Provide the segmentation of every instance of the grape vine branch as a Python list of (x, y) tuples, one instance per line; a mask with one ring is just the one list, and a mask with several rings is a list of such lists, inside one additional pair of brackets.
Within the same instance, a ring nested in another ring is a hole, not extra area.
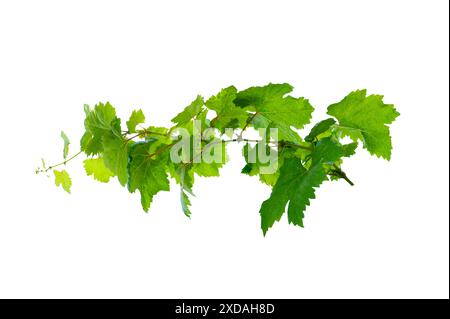
[[(173, 125), (169, 128), (144, 125), (146, 117), (141, 109), (132, 112), (124, 130), (114, 108), (109, 102), (96, 104), (93, 108), (85, 104), (85, 132), (80, 141), (80, 151), (69, 157), (70, 139), (61, 131), (63, 142), (63, 160), (48, 167), (43, 159), (35, 173), (47, 173), (53, 171), (56, 185), (71, 193), (72, 180), (66, 169), (58, 170), (82, 155), (87, 156), (83, 162), (86, 173), (97, 181), (105, 183), (115, 178), (132, 193), (139, 191), (143, 210), (148, 212), (154, 196), (161, 191), (170, 191), (170, 177), (180, 186), (181, 209), (187, 217), (191, 216), (190, 198), (193, 194), (194, 179), (198, 177), (219, 176), (220, 170), (227, 161), (226, 145), (230, 143), (243, 143), (242, 150), (246, 163), (242, 170), (243, 174), (258, 177), (260, 181), (272, 189), (270, 196), (262, 204), (260, 209), (261, 227), (264, 234), (286, 213), (289, 223), (303, 227), (304, 213), (311, 200), (315, 198), (315, 191), (323, 182), (343, 180), (350, 185), (354, 185), (342, 168), (343, 160), (355, 154), (359, 144), (371, 154), (387, 160), (391, 158), (392, 146), (390, 126), (399, 115), (393, 105), (384, 103), (382, 95), (367, 95), (366, 90), (353, 91), (340, 101), (328, 106), (327, 113), (330, 117), (315, 124), (303, 139), (299, 133), (311, 120), (314, 109), (307, 98), (291, 96), (293, 88), (290, 84), (269, 84), (265, 86), (253, 87), (239, 91), (233, 86), (228, 87), (206, 100), (200, 95), (180, 113), (172, 119)], [(261, 138), (245, 138), (244, 133), (249, 129), (256, 131)], [(346, 137), (350, 142), (344, 143)]]

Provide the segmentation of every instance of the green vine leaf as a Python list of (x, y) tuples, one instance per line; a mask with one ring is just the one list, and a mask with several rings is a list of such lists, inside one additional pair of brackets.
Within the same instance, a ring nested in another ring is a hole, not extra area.
[(180, 113), (172, 119), (172, 122), (177, 124), (178, 126), (182, 126), (186, 124), (191, 121), (194, 117), (198, 115), (202, 109), (204, 104), (204, 100), (202, 96), (198, 95), (196, 99)]
[(357, 142), (353, 142), (353, 143), (346, 144), (342, 146), (342, 150), (344, 155), (342, 156), (346, 157), (350, 157), (356, 153), (356, 150), (358, 146), (358, 144)]
[(301, 129), (310, 122), (313, 109), (309, 101), (303, 98), (296, 98), (286, 95), (292, 91), (293, 87), (288, 84), (271, 84), (261, 87), (252, 87), (246, 90), (239, 92), (235, 100), (236, 105), (247, 108), (254, 109), (256, 112), (251, 122), (255, 128), (277, 128), (279, 132), (279, 139), (295, 142), (301, 142), (301, 138), (298, 135), (292, 128)]
[(112, 133), (118, 137), (121, 137), (120, 119), (116, 118), (116, 112), (113, 106), (108, 101), (106, 104), (100, 103), (95, 106), (93, 110), (86, 104), (84, 108), (86, 116), (84, 124), (85, 124), (85, 133), (80, 142), (81, 151), (85, 152), (88, 155), (95, 155), (103, 152), (103, 137), (108, 134)]
[(180, 198), (182, 210), (185, 215), (190, 218), (191, 214), (192, 214), (190, 209), (191, 203), (188, 195), (194, 196), (193, 191), (192, 193), (193, 179), (193, 175), (190, 175), (187, 171), (189, 170), (183, 164), (180, 169)]
[(325, 138), (319, 142), (317, 146), (311, 154), (311, 166), (307, 167), (299, 158), (295, 157), (285, 159), (284, 163), (280, 170), (280, 175), (276, 183), (273, 188), (271, 195), (262, 205), (260, 210), (261, 220), (261, 227), (265, 235), (268, 230), (275, 222), (280, 220), (285, 211), (285, 207), (289, 202), (288, 211), (288, 219), (289, 223), (303, 227), (304, 210), (310, 204), (310, 200), (315, 198), (315, 188), (319, 187), (327, 178), (327, 172), (324, 164), (329, 164), (338, 161), (344, 154), (343, 149), (329, 138)]
[(66, 170), (59, 171), (54, 169), (55, 183), (57, 187), (61, 186), (66, 192), (70, 194), (71, 191), (72, 181), (70, 177), (70, 176)]
[(141, 124), (145, 122), (145, 116), (142, 110), (140, 109), (136, 111), (133, 111), (129, 119), (126, 123), (127, 127), (129, 133), (136, 133), (136, 129), (137, 125)]
[(241, 108), (236, 106), (233, 101), (236, 99), (237, 89), (233, 86), (224, 89), (215, 96), (213, 96), (206, 101), (206, 106), (210, 109), (216, 111), (216, 117), (213, 119), (211, 124), (218, 129), (219, 129), (223, 134), (226, 128), (242, 128), (245, 124), (247, 120), (248, 116), (247, 112)]
[(104, 162), (106, 167), (111, 170), (114, 174), (118, 176), (119, 181), (121, 185), (125, 186), (128, 181), (128, 145), (124, 139), (115, 135), (111, 133), (103, 135), (103, 156)]
[(339, 120), (339, 125), (337, 128), (344, 136), (348, 136), (355, 141), (359, 140), (363, 141), (363, 145), (371, 154), (389, 160), (391, 156), (392, 145), (389, 126), (399, 115), (394, 106), (383, 102), (383, 96), (379, 95), (372, 95), (366, 96), (366, 90), (359, 90), (351, 93), (338, 103), (328, 106), (328, 114), (333, 116)]
[(141, 203), (144, 211), (148, 212), (149, 208), (154, 196), (161, 191), (170, 191), (168, 176), (167, 175), (165, 162), (162, 158), (154, 159), (150, 156), (149, 150), (151, 142), (146, 142), (144, 143), (139, 143), (133, 146), (130, 153), (131, 161), (129, 165), (129, 171), (130, 177), (128, 186), (130, 193), (139, 190), (141, 197)]
[(328, 138), (321, 139), (317, 144), (314, 150), (311, 154), (312, 164), (314, 165), (320, 163), (333, 163), (339, 160), (345, 154), (342, 146), (333, 141), (331, 138), (327, 137)]
[(68, 153), (69, 153), (69, 149), (70, 141), (66, 134), (65, 135), (64, 131), (61, 131), (61, 138), (62, 138), (64, 143), (63, 152), (63, 158), (66, 159), (67, 159)]
[[(278, 151), (263, 143), (258, 143), (253, 146), (248, 143), (243, 147), (243, 155), (247, 162), (247, 163), (242, 170), (241, 173), (251, 176), (259, 176), (260, 181), (265, 184), (270, 186), (274, 186), (279, 176), (279, 171), (278, 167), (282, 164), (283, 158), (279, 156)], [(263, 162), (261, 158), (262, 157), (258, 156), (260, 149), (263, 149), (262, 152), (267, 155)], [(253, 161), (250, 159), (256, 159)]]
[(89, 176), (93, 176), (95, 180), (105, 183), (109, 182), (110, 178), (115, 176), (113, 172), (107, 168), (102, 157), (97, 157), (99, 158), (90, 158), (85, 160), (84, 163), (84, 167), (87, 175)]

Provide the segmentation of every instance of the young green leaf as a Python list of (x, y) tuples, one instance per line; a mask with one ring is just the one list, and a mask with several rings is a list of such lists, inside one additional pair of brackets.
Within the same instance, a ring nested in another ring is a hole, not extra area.
[[(282, 163), (283, 159), (278, 152), (274, 150), (269, 146), (262, 143), (257, 143), (254, 147), (247, 143), (243, 148), (243, 155), (247, 163), (242, 170), (241, 173), (251, 176), (259, 175), (260, 181), (265, 184), (272, 186), (274, 185), (279, 176), (279, 167)], [(260, 151), (264, 156), (264, 162), (260, 156)]]
[(131, 115), (129, 119), (126, 123), (127, 127), (129, 133), (136, 133), (136, 129), (137, 125), (141, 124), (145, 122), (145, 116), (142, 110), (140, 108), (138, 111), (134, 110)]
[(245, 124), (248, 117), (248, 113), (241, 108), (236, 106), (233, 101), (236, 99), (237, 89), (233, 86), (224, 89), (215, 96), (213, 96), (206, 101), (206, 106), (210, 109), (216, 111), (216, 117), (212, 120), (211, 125), (219, 129), (223, 133), (225, 130), (225, 128), (242, 128)]
[(87, 174), (89, 176), (93, 175), (94, 179), (101, 182), (105, 183), (109, 182), (110, 178), (114, 176), (115, 176), (113, 172), (106, 167), (104, 161), (102, 157), (97, 157), (99, 158), (90, 158), (85, 160), (84, 163), (84, 167)]
[[(192, 168), (193, 172), (199, 176), (206, 177), (212, 177), (219, 176), (220, 174), (219, 170), (223, 167), (227, 160), (226, 143), (219, 140), (215, 140), (210, 142), (211, 147), (204, 146), (201, 152), (201, 154), (197, 155), (193, 155), (193, 159), (199, 159), (199, 162), (192, 163)], [(211, 161), (205, 161), (204, 158), (205, 154), (209, 154)], [(216, 152), (221, 152), (215, 156)], [(219, 161), (215, 161), (216, 156)], [(202, 154), (202, 158), (198, 156)]]
[(202, 96), (198, 95), (196, 99), (180, 113), (172, 119), (172, 122), (177, 124), (178, 126), (182, 126), (186, 124), (190, 121), (197, 115), (200, 113), (204, 104), (204, 100)]
[(61, 131), (61, 138), (62, 138), (64, 142), (63, 153), (63, 158), (66, 159), (68, 155), (69, 151), (70, 140), (64, 132), (65, 131)]
[(185, 215), (190, 218), (191, 214), (192, 214), (190, 209), (191, 203), (188, 194), (194, 196), (194, 195), (191, 188), (192, 188), (193, 180), (191, 176), (193, 176), (187, 173), (188, 168), (184, 165), (181, 165), (180, 172), (180, 198), (182, 210)]
[(66, 192), (70, 194), (71, 191), (72, 181), (70, 177), (70, 176), (66, 170), (59, 171), (54, 169), (55, 183), (57, 187), (61, 186)]
[(108, 102), (105, 104), (101, 103), (97, 104), (93, 110), (86, 104), (84, 108), (86, 116), (84, 123), (85, 125), (85, 132), (80, 142), (81, 150), (88, 155), (93, 155), (101, 153), (103, 150), (103, 137), (108, 134), (112, 133), (118, 137), (121, 137), (120, 119), (116, 118), (116, 112), (113, 106)]

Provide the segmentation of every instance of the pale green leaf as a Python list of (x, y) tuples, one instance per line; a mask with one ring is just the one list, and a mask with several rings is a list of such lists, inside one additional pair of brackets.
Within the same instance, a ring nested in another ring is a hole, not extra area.
[(121, 134), (120, 120), (116, 116), (115, 108), (108, 102), (105, 104), (101, 103), (97, 104), (92, 110), (87, 104), (84, 109), (86, 116), (84, 123), (86, 131), (81, 139), (80, 144), (81, 150), (88, 155), (100, 154), (103, 150), (103, 137), (111, 133), (120, 138)]
[(93, 176), (95, 180), (105, 183), (109, 181), (111, 177), (115, 176), (113, 172), (105, 166), (105, 165), (104, 161), (102, 157), (97, 157), (99, 158), (94, 158), (86, 159), (84, 162), (84, 167), (86, 172), (88, 176)]
[(127, 127), (129, 133), (135, 133), (137, 125), (141, 124), (145, 122), (145, 116), (142, 110), (140, 109), (138, 110), (134, 110), (131, 115), (129, 119), (126, 123)]
[(70, 140), (64, 132), (65, 131), (61, 131), (61, 138), (62, 138), (64, 142), (63, 153), (63, 158), (66, 159), (68, 155), (69, 151)]
[(223, 133), (226, 128), (240, 128), (244, 127), (246, 122), (248, 118), (248, 113), (241, 108), (236, 106), (233, 101), (236, 99), (237, 89), (233, 86), (224, 89), (216, 95), (209, 98), (206, 102), (206, 106), (210, 109), (216, 111), (216, 117), (211, 121), (211, 125), (217, 128)]
[(175, 117), (171, 120), (179, 126), (182, 126), (186, 124), (199, 114), (202, 110), (202, 108), (204, 104), (204, 100), (202, 96), (198, 95), (196, 99), (180, 113)]
[[(242, 169), (241, 173), (251, 176), (259, 175), (260, 181), (265, 184), (273, 186), (278, 178), (279, 174), (279, 166), (282, 164), (282, 158), (275, 149), (271, 149), (269, 145), (261, 143), (258, 143), (253, 146), (246, 144), (243, 148), (243, 155), (247, 163), (246, 166)], [(263, 158), (259, 155), (263, 154)]]
[(190, 208), (191, 204), (188, 194), (194, 196), (191, 189), (193, 182), (192, 175), (189, 174), (185, 165), (181, 165), (180, 174), (180, 199), (183, 213), (188, 217), (190, 217), (192, 213), (191, 212)]
[(70, 177), (70, 176), (66, 170), (58, 171), (59, 170), (54, 170), (55, 182), (56, 186), (61, 186), (66, 192), (70, 194), (71, 191), (72, 181)]

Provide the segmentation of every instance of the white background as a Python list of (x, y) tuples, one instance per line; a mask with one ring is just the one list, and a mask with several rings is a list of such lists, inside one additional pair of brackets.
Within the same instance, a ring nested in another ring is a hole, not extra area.
[[(2, 135), (0, 201), (0, 297), (209, 298), (221, 297), (288, 298), (341, 298), (449, 297), (449, 229), (448, 164), (449, 100), (448, 1), (158, 1), (73, 1), (0, 1), (0, 118)], [(243, 164), (238, 144), (230, 148), (231, 162), (223, 169), (221, 178), (197, 179), (192, 220), (185, 218), (180, 209), (177, 189), (156, 196), (149, 215), (142, 212), (137, 194), (131, 195), (116, 182), (104, 185), (84, 175), (80, 159), (67, 167), (74, 181), (72, 196), (55, 187), (52, 179), (33, 174), (42, 156), (50, 162), (60, 161), (62, 151), (61, 128), (73, 139), (72, 151), (76, 153), (83, 128), (83, 104), (109, 100), (125, 119), (135, 107), (144, 109), (149, 125), (170, 125), (170, 119), (200, 93), (207, 97), (232, 83), (240, 89), (270, 82), (288, 82), (295, 86), (295, 95), (308, 97), (316, 109), (314, 120), (323, 119), (327, 106), (359, 87), (385, 96), (385, 102), (394, 103), (402, 115), (392, 127), (394, 149), (391, 163), (370, 156), (362, 150), (344, 166), (357, 186), (352, 188), (342, 181), (324, 184), (308, 209), (304, 229), (289, 226), (285, 217), (263, 237), (259, 225), (259, 207), (271, 191), (255, 179), (239, 174)]]

